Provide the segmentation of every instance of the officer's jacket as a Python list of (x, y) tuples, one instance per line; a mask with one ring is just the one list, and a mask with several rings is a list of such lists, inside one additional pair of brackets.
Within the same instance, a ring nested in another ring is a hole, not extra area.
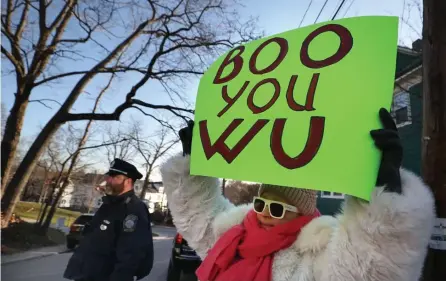
[(79, 279), (85, 279), (97, 281), (127, 281), (134, 280), (134, 276), (141, 278), (149, 274), (153, 264), (153, 245), (150, 218), (146, 205), (136, 197), (133, 190), (119, 196), (104, 196), (103, 203), (94, 216), (90, 225), (84, 230), (84, 237), (79, 246), (75, 251), (69, 262), (64, 275), (65, 278), (74, 280)]

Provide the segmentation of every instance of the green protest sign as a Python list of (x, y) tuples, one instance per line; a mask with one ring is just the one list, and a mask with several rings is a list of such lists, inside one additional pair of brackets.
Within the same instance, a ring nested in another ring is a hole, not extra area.
[(251, 42), (233, 49), (213, 63), (201, 79), (197, 99), (191, 161), (191, 174), (217, 177), (345, 193), (368, 200), (375, 183), (380, 159), (380, 152), (374, 145), (368, 131), (381, 127), (378, 112), (381, 107), (390, 108), (393, 90), (397, 45), (398, 18), (377, 16), (351, 18), (318, 24), (286, 32)]

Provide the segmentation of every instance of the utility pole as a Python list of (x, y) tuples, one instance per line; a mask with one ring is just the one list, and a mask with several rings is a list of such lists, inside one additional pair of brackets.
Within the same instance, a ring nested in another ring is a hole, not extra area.
[[(423, 121), (422, 176), (424, 180), (431, 188), (435, 197), (436, 209), (436, 214), (438, 219), (446, 219), (446, 19), (444, 16), (446, 13), (446, 1), (442, 0), (423, 0)], [(443, 241), (443, 246), (438, 249), (429, 248), (428, 255), (425, 264), (422, 281), (441, 281), (446, 280), (446, 249)]]

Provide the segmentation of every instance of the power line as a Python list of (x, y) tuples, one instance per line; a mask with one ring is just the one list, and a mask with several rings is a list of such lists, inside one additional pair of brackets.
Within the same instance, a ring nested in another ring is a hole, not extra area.
[[(335, 12), (338, 6), (342, 0), (339, 0), (335, 7), (336, 7), (334, 12)], [(332, 17), (331, 15), (330, 19)], [(333, 14), (334, 16), (334, 13)]]
[(337, 10), (333, 16), (331, 20), (334, 20), (342, 7), (345, 2), (345, 0), (342, 0), (342, 1)]
[(342, 17), (343, 18), (344, 18), (350, 9), (352, 5), (355, 1), (356, 0), (352, 0), (344, 13)]
[(323, 5), (319, 13), (314, 22), (314, 25), (316, 23), (325, 7), (328, 1), (329, 0), (326, 0)]
[(299, 29), (300, 28), (306, 16), (308, 11), (309, 11), (309, 9), (311, 6), (313, 2), (313, 0), (312, 0), (308, 3), (310, 4), (308, 5), (306, 10), (303, 16), (299, 25)]

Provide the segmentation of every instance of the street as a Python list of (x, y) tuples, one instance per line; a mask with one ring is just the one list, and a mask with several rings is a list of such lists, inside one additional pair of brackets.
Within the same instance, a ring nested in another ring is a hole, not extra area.
[[(58, 254), (32, 260), (2, 265), (1, 272), (1, 280), (16, 281), (67, 281), (62, 276), (69, 259), (73, 253), (69, 252), (68, 253)], [(161, 236), (154, 239), (154, 255), (155, 257), (152, 272), (142, 281), (166, 281), (167, 269), (171, 252), (172, 242), (175, 232), (175, 228), (159, 227), (155, 226), (152, 230)], [(194, 280), (193, 276), (184, 276), (181, 281), (190, 281)]]

